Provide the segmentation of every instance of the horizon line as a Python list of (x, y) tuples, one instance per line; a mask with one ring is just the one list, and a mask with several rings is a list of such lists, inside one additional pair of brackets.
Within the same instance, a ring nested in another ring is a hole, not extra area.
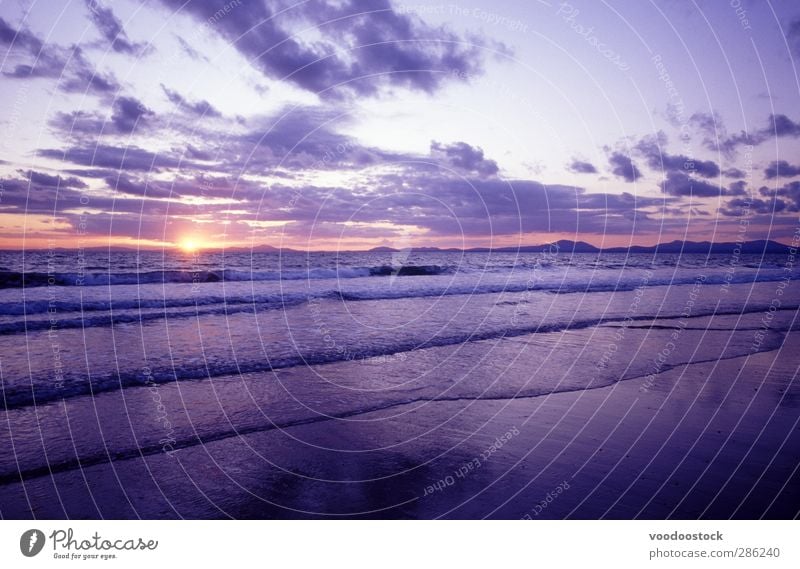
[(539, 247), (549, 247), (558, 243), (588, 246), (597, 250), (590, 252), (623, 251), (635, 248), (656, 249), (666, 245), (708, 245), (709, 247), (727, 245), (737, 245), (741, 247), (755, 243), (762, 243), (766, 246), (778, 245), (789, 248), (796, 246), (777, 239), (756, 239), (745, 241), (707, 241), (675, 240), (662, 242), (652, 245), (644, 245), (636, 244), (601, 247), (587, 241), (562, 240), (536, 244), (497, 246), (499, 247), (479, 246), (465, 248), (424, 245), (402, 248), (380, 245), (364, 249), (301, 249), (290, 247), (278, 247), (268, 244), (197, 247), (191, 250), (186, 250), (179, 244), (166, 244), (162, 246), (98, 245), (83, 247), (48, 247), (0, 248), (0, 252), (50, 251), (113, 250), (138, 251), (154, 252), (159, 251), (182, 252), (186, 254), (211, 253), (230, 251), (237, 251), (271, 252), (269, 251), (255, 251), (260, 248), (271, 249), (275, 252), (302, 253), (355, 253), (374, 252), (382, 250), (394, 252), (409, 249), (413, 251), (425, 249), (444, 252), (502, 252)]

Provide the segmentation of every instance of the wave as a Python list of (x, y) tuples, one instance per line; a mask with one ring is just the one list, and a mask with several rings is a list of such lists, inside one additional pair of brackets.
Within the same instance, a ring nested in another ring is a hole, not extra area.
[[(153, 368), (146, 378), (139, 372), (121, 370), (105, 374), (93, 374), (88, 383), (85, 374), (63, 375), (61, 386), (55, 387), (50, 377), (39, 380), (33, 379), (19, 382), (7, 381), (0, 387), (6, 410), (50, 403), (81, 396), (94, 396), (103, 392), (163, 383), (209, 379), (215, 377), (272, 371), (294, 367), (325, 364), (343, 361), (356, 361), (441, 346), (447, 346), (500, 338), (510, 338), (532, 334), (544, 334), (589, 328), (607, 324), (628, 321), (672, 320), (680, 316), (678, 312), (672, 314), (602, 317), (521, 327), (509, 329), (505, 328), (445, 336), (435, 336), (421, 343), (415, 340), (399, 341), (390, 345), (362, 346), (358, 352), (342, 351), (299, 354), (280, 358), (261, 359), (250, 361), (206, 362), (197, 365), (171, 366), (160, 369)], [(763, 312), (769, 308), (761, 305), (744, 309), (724, 311), (715, 309), (699, 311), (687, 318), (693, 319), (713, 316), (738, 315)], [(778, 311), (797, 311), (800, 305), (782, 306)]]
[[(117, 324), (143, 322), (167, 318), (189, 318), (207, 315), (227, 315), (239, 313), (293, 308), (317, 300), (338, 300), (352, 302), (408, 299), (441, 296), (536, 292), (552, 294), (582, 294), (631, 291), (643, 286), (641, 279), (632, 278), (619, 282), (543, 283), (533, 285), (529, 282), (467, 283), (423, 286), (414, 288), (398, 287), (377, 287), (320, 289), (303, 293), (280, 292), (239, 296), (226, 296), (212, 295), (200, 297), (187, 296), (156, 299), (124, 299), (109, 301), (77, 301), (31, 300), (24, 302), (0, 303), (0, 317), (25, 316), (23, 320), (0, 321), (0, 336), (51, 329), (65, 329), (110, 326)], [(744, 284), (759, 282), (776, 282), (786, 278), (782, 272), (770, 274), (709, 275), (704, 282), (705, 285)], [(697, 276), (687, 276), (677, 278), (650, 278), (646, 287), (693, 285)], [(175, 310), (181, 308), (193, 308), (193, 310)]]
[(13, 288), (55, 286), (105, 286), (174, 283), (190, 283), (194, 284), (223, 282), (299, 280), (344, 279), (371, 277), (402, 276), (431, 276), (456, 273), (455, 267), (435, 265), (406, 265), (400, 266), (380, 265), (368, 267), (316, 268), (304, 270), (262, 271), (252, 271), (228, 269), (215, 271), (200, 270), (196, 271), (175, 270), (119, 273), (103, 272), (78, 272), (56, 273), (0, 271), (0, 289)]
[[(153, 310), (220, 305), (230, 306), (253, 305), (261, 307), (294, 305), (308, 299), (309, 295), (285, 293), (239, 296), (187, 296), (171, 298), (153, 298), (145, 299), (139, 298), (108, 301), (88, 301), (30, 300), (23, 302), (0, 303), (0, 316), (33, 316), (47, 313), (51, 315), (108, 311)], [(332, 291), (328, 296), (335, 296)]]
[(0, 335), (11, 335), (46, 330), (52, 331), (81, 328), (102, 327), (108, 327), (118, 324), (142, 323), (167, 318), (193, 318), (210, 315), (231, 315), (239, 313), (287, 308), (306, 302), (306, 298), (300, 299), (285, 299), (281, 302), (269, 302), (214, 305), (210, 308), (203, 308), (198, 305), (194, 310), (114, 313), (109, 312), (95, 316), (82, 315), (77, 317), (65, 318), (52, 318), (52, 314), (47, 318), (21, 320), (5, 322), (0, 322)]

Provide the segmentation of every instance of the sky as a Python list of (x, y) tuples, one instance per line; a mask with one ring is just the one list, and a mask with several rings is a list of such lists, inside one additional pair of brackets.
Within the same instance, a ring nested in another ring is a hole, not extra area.
[(800, 52), (800, 3), (792, 1), (704, 0), (547, 1), (527, 0), (445, 2), (370, 0), (0, 0), (0, 249), (107, 246), (208, 248), (270, 245), (308, 250), (354, 250), (382, 246), (497, 247), (569, 239), (603, 246), (646, 245), (675, 240), (722, 241), (769, 239), (790, 243), (800, 221), (800, 83), (796, 62)]

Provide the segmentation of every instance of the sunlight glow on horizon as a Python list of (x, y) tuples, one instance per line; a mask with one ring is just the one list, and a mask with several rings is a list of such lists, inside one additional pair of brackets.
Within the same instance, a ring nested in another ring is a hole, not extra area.
[(206, 248), (206, 244), (202, 244), (195, 238), (185, 238), (176, 246), (186, 253), (195, 253), (200, 251), (201, 249)]

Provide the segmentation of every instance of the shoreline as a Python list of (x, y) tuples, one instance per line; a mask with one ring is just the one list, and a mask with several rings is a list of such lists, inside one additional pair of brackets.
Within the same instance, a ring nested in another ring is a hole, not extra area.
[[(710, 358), (696, 357), (704, 342), (686, 336), (681, 355), (691, 361), (662, 368), (646, 390), (647, 372), (609, 384), (527, 395), (441, 398), (421, 396), (416, 401), (392, 402), (384, 407), (281, 424), (279, 416), (269, 416), (272, 424), (248, 430), (243, 424), (225, 435), (184, 446), (175, 440), (172, 454), (136, 448), (110, 464), (105, 456), (58, 471), (45, 467), (23, 484), (9, 482), (0, 487), (4, 517), (93, 517), (84, 504), (97, 500), (101, 517), (243, 517), (248, 518), (323, 517), (462, 518), (489, 517), (530, 519), (661, 517), (754, 517), (761, 506), (768, 517), (789, 518), (800, 512), (797, 478), (796, 456), (800, 455), (799, 414), (800, 388), (793, 379), (800, 362), (800, 337), (794, 316), (779, 347), (749, 355)], [(548, 349), (522, 337), (437, 349), (452, 352), (481, 350), (501, 361), (522, 348), (527, 358), (513, 364), (524, 369)], [(704, 317), (703, 336), (745, 346), (756, 328), (749, 326), (757, 315)], [(563, 351), (567, 339), (579, 346), (597, 334), (612, 333), (614, 326), (599, 326), (589, 330), (554, 333), (552, 338)], [(354, 362), (321, 365), (331, 373), (325, 381), (347, 381), (348, 375), (371, 367)], [(664, 342), (651, 327), (629, 327), (627, 340), (640, 337), (641, 347)], [(727, 503), (741, 502), (738, 510), (702, 498), (722, 481)], [(498, 438), (518, 430), (476, 468), (475, 463)], [(198, 385), (173, 387), (184, 397), (204, 399)], [(281, 380), (285, 388), (306, 380), (302, 371), (294, 370)], [(425, 359), (372, 366), (385, 371), (395, 365), (428, 366)], [(760, 434), (773, 431), (784, 435), (781, 449), (768, 441)], [(225, 384), (210, 384), (217, 397), (228, 398)], [(667, 430), (683, 432), (679, 441), (661, 437)], [(546, 502), (556, 488), (562, 488), (556, 501)], [(34, 510), (28, 510), (23, 494), (31, 496)], [(719, 456), (714, 445), (732, 448)], [(733, 467), (729, 462), (738, 455), (742, 460)], [(511, 381), (506, 371), (499, 381)], [(154, 503), (141, 502), (147, 495)]]

